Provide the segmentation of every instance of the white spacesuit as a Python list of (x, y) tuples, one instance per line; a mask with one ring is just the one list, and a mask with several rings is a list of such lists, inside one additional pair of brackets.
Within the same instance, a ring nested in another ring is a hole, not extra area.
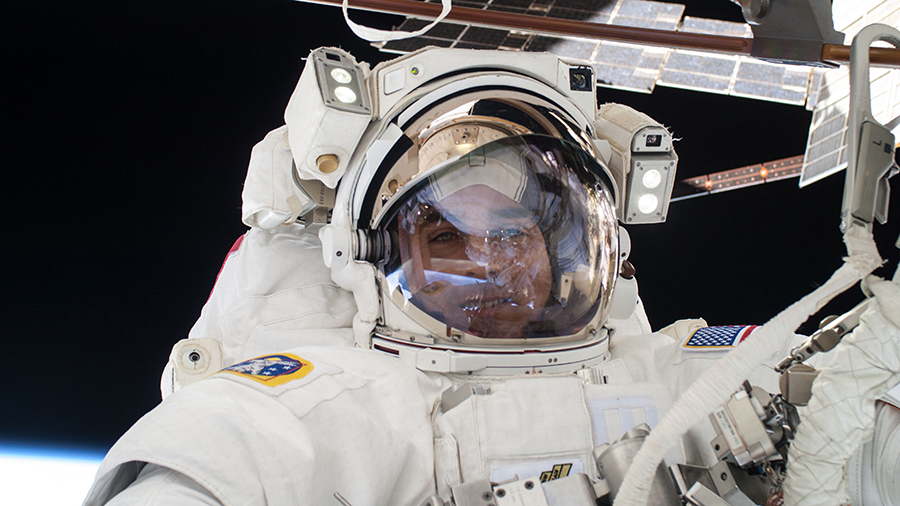
[[(696, 377), (754, 332), (754, 327), (709, 327), (701, 320), (684, 320), (653, 334), (650, 330), (627, 257), (630, 246), (623, 224), (664, 221), (677, 161), (668, 131), (650, 118), (621, 105), (607, 104), (597, 111), (592, 71), (547, 55), (431, 49), (403, 57), (370, 70), (337, 48), (313, 51), (286, 112), (286, 123), (254, 148), (244, 192), (243, 219), (251, 228), (230, 251), (212, 294), (190, 336), (175, 347), (163, 378), (164, 402), (134, 425), (108, 453), (85, 504), (295, 504), (410, 505), (519, 504), (516, 494), (540, 494), (544, 504), (592, 504), (597, 497), (611, 498), (623, 482), (611, 456), (655, 427)], [(733, 504), (766, 503), (780, 484), (768, 466), (761, 485), (741, 491), (737, 467), (723, 464), (725, 435), (704, 419), (666, 449), (666, 464), (696, 465), (695, 479), (716, 464), (730, 486), (694, 479)], [(803, 338), (787, 337), (748, 378), (753, 385), (776, 393), (778, 377), (771, 368)], [(673, 482), (664, 475), (651, 492), (660, 504), (679, 504), (689, 487), (686, 470)], [(768, 402), (763, 391), (746, 389), (735, 396)], [(761, 469), (780, 457), (770, 453), (750, 459)], [(692, 489), (698, 504), (721, 504)]]

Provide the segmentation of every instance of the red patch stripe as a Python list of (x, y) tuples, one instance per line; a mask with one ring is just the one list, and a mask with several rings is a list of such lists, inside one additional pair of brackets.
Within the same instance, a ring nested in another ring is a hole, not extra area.
[(221, 274), (224, 269), (225, 265), (230, 258), (237, 253), (246, 235), (245, 234), (238, 237), (227, 254), (217, 274), (216, 279), (208, 297), (207, 303), (211, 297), (219, 278)]
[(744, 330), (739, 342), (743, 342), (743, 340), (747, 338), (755, 329), (759, 327), (758, 325), (751, 325)]

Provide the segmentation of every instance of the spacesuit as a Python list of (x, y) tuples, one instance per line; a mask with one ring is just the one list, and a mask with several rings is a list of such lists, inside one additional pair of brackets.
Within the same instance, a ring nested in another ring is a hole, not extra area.
[[(592, 71), (545, 55), (430, 49), (368, 69), (341, 50), (326, 48), (312, 53), (286, 112), (286, 126), (272, 131), (254, 150), (244, 190), (243, 220), (251, 228), (230, 251), (211, 296), (189, 338), (177, 344), (162, 379), (163, 402), (134, 425), (110, 451), (84, 504), (327, 504), (378, 505), (469, 504), (466, 487), (488, 487), (477, 495), (487, 504), (514, 504), (499, 485), (523, 482), (523, 490), (582, 475), (591, 499), (613, 496), (620, 482), (598, 461), (623, 442), (655, 427), (694, 379), (756, 331), (754, 327), (707, 327), (703, 320), (683, 320), (655, 333), (650, 330), (628, 259), (630, 244), (622, 224), (664, 221), (677, 163), (669, 132), (647, 116), (615, 103), (596, 110)], [(665, 453), (665, 464), (707, 466), (720, 460), (716, 426), (706, 422), (691, 426)], [(778, 377), (771, 368), (804, 338), (789, 335), (747, 379), (754, 386), (776, 393)], [(775, 480), (755, 494), (732, 489), (728, 504), (763, 504), (774, 492)], [(681, 504), (673, 483), (659, 485), (668, 491), (658, 504)]]

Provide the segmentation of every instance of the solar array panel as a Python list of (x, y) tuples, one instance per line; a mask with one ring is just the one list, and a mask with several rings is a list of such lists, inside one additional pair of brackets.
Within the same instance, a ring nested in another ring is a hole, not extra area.
[(672, 52), (667, 59), (665, 67), (660, 75), (659, 84), (675, 87), (717, 93), (728, 94), (739, 61), (739, 57), (719, 56), (680, 50)]
[[(581, 62), (594, 68), (599, 85), (649, 94), (658, 85), (740, 96), (799, 105), (806, 104), (812, 71), (809, 67), (786, 68), (749, 58), (670, 49), (606, 41), (546, 36), (442, 22), (422, 37), (389, 42), (380, 46), (383, 51), (402, 53), (410, 52), (426, 46), (537, 51), (546, 51), (566, 59)], [(752, 38), (752, 33), (748, 24), (683, 16), (684, 6), (680, 4), (637, 0), (613, 0), (605, 2), (582, 0), (470, 0), (453, 2), (461, 6), (614, 25)], [(427, 25), (423, 20), (407, 19), (398, 29), (411, 31)]]
[[(800, 186), (805, 186), (846, 168), (848, 151), (846, 143), (850, 88), (848, 66), (835, 69), (815, 72), (813, 85), (815, 90), (810, 96), (808, 103), (813, 112), (801, 177)], [(890, 2), (847, 0), (834, 0), (833, 7), (835, 28), (846, 35), (845, 43), (849, 43), (859, 30), (872, 23), (884, 23), (900, 29), (900, 2)], [(871, 111), (876, 120), (883, 124), (887, 124), (900, 115), (900, 70), (889, 70), (872, 67), (870, 73)], [(900, 138), (900, 126), (893, 131), (895, 137)]]
[[(818, 68), (771, 64), (754, 58), (577, 38), (555, 37), (442, 22), (422, 37), (389, 42), (380, 46), (384, 51), (406, 53), (428, 46), (525, 51), (546, 51), (566, 59), (591, 65), (600, 86), (650, 93), (658, 85), (806, 106), (813, 114), (800, 182), (804, 186), (841, 170), (847, 166), (846, 127), (849, 104), (849, 83), (847, 67), (825, 70)], [(679, 4), (637, 0), (611, 0), (604, 2), (588, 0), (454, 0), (454, 5), (597, 23), (739, 37), (753, 37), (748, 24), (683, 16), (684, 6)], [(846, 44), (863, 27), (872, 23), (883, 23), (900, 28), (900, 2), (881, 0), (833, 0), (834, 27), (846, 34)], [(884, 125), (900, 116), (900, 71), (872, 68), (871, 73), (872, 113)], [(408, 19), (397, 29), (414, 30), (426, 25), (427, 21)], [(900, 139), (900, 126), (893, 132)]]
[(600, 85), (648, 93), (652, 91), (658, 81), (663, 65), (668, 54), (668, 50), (609, 42), (602, 42), (597, 53), (591, 62), (596, 77)]

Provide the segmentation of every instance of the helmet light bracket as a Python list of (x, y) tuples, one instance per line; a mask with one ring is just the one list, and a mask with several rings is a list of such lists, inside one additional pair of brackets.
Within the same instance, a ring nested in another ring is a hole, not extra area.
[[(296, 167), (297, 175), (300, 179), (319, 180), (330, 188), (335, 188), (349, 166), (351, 155), (371, 122), (372, 112), (367, 84), (368, 66), (357, 62), (348, 52), (335, 48), (319, 48), (309, 55), (303, 72), (285, 110), (285, 121), (288, 127), (288, 141)], [(333, 160), (334, 163), (322, 163), (322, 160)]]
[(596, 135), (609, 143), (610, 153), (608, 163), (622, 199), (617, 200), (617, 213), (621, 222), (629, 224), (661, 223), (665, 220), (675, 180), (678, 158), (672, 145), (673, 141), (671, 134), (666, 128), (648, 116), (622, 104), (603, 104), (594, 125)]

